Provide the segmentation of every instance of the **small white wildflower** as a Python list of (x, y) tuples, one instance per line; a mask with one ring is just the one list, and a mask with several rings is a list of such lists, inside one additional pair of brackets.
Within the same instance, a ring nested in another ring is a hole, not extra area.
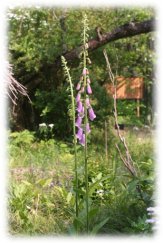
[(157, 207), (149, 207), (148, 206), (147, 211), (151, 213), (156, 213), (158, 211)]
[(139, 128), (136, 126), (134, 126), (133, 129), (135, 131), (139, 131)]
[(153, 218), (149, 219), (148, 219), (144, 222), (149, 223), (151, 223), (152, 224), (156, 222), (157, 221)]
[(104, 192), (104, 190), (100, 189), (102, 190), (97, 190), (97, 192), (95, 193), (99, 194), (103, 194)]
[(54, 126), (54, 124), (49, 124), (48, 126), (51, 128), (55, 127)]
[(46, 127), (46, 124), (45, 123), (41, 123), (40, 125), (39, 123), (39, 127)]

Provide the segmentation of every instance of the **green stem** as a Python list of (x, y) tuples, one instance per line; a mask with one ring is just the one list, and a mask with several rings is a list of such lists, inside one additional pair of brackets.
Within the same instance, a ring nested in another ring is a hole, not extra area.
[[(86, 187), (85, 185), (86, 193), (86, 199), (85, 197), (86, 203), (86, 232), (89, 233), (89, 224), (88, 209), (89, 211), (88, 204), (88, 173), (87, 156), (87, 134), (86, 130), (87, 120), (87, 115), (86, 98), (86, 75), (84, 75), (84, 89), (85, 87), (84, 96), (84, 101), (85, 99), (84, 106), (85, 118), (84, 122), (85, 138), (84, 155), (85, 172), (85, 181)], [(83, 61), (84, 67), (82, 68), (86, 69), (86, 55), (85, 50), (86, 38), (86, 34), (85, 25), (84, 27), (84, 41), (83, 39), (84, 45), (84, 50)]]
[(77, 149), (76, 144), (77, 146), (76, 135), (75, 120), (75, 107), (74, 98), (72, 85), (71, 83), (72, 95), (72, 102), (73, 118), (73, 132), (74, 142), (74, 146), (75, 162), (75, 173), (76, 189), (76, 217), (78, 217), (78, 178), (77, 163)]
[[(75, 100), (74, 95), (72, 82), (68, 67), (67, 68), (67, 63), (64, 57), (62, 57), (62, 60), (64, 67), (68, 82), (69, 82), (70, 86), (71, 95), (72, 109), (73, 125), (73, 130), (74, 146), (74, 154), (75, 170), (75, 182), (76, 186), (75, 190), (76, 188), (75, 201), (75, 208), (76, 218), (78, 218), (79, 209), (78, 208), (78, 173), (77, 168), (78, 170), (77, 159), (77, 144), (76, 135), (75, 118)], [(78, 233), (78, 222), (75, 224), (77, 225), (76, 228), (76, 233)]]
[[(78, 217), (78, 178), (77, 163), (77, 149), (76, 144), (77, 146), (76, 135), (75, 119), (75, 106), (74, 97), (72, 84), (71, 79), (71, 77), (68, 78), (70, 78), (70, 82), (71, 96), (72, 103), (73, 119), (73, 129), (74, 145), (74, 151), (75, 159), (74, 157), (75, 161), (75, 174), (76, 190), (76, 196), (75, 200), (76, 208), (76, 217)], [(78, 231), (78, 225), (77, 226), (77, 233)], [(78, 224), (78, 222), (76, 223)]]

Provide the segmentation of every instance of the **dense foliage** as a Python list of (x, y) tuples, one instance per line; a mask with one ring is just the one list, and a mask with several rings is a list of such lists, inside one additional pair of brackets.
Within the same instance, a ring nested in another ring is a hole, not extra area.
[[(61, 67), (56, 67), (55, 62), (63, 53), (76, 47), (81, 44), (81, 23), (83, 10), (71, 9), (52, 9), (38, 8), (29, 9), (12, 9), (8, 11), (9, 25), (9, 45), (10, 61), (14, 66), (14, 72), (16, 79), (28, 87), (29, 94), (32, 100), (32, 104), (21, 98), (18, 106), (11, 117), (11, 128), (20, 130), (25, 128), (32, 129), (38, 128), (38, 124), (44, 122), (53, 123), (56, 136), (67, 136), (71, 130), (67, 116), (69, 101), (67, 98), (66, 89), (67, 88)], [(141, 76), (144, 78), (145, 86), (144, 92), (145, 92), (144, 98), (141, 102), (141, 113), (140, 122), (136, 118), (136, 111), (135, 113), (136, 103), (132, 101), (118, 101), (123, 120), (125, 122), (124, 115), (132, 121), (138, 122), (138, 124), (147, 123), (147, 118), (152, 115), (152, 99), (151, 95), (153, 87), (154, 34), (151, 33), (119, 40), (112, 42), (105, 46), (108, 52), (113, 71), (117, 75), (121, 75), (126, 77)], [(153, 9), (141, 8), (128, 9), (122, 8), (116, 8), (114, 9), (101, 10), (91, 9), (86, 10), (88, 16), (90, 29), (89, 34), (90, 38), (94, 38), (98, 35), (95, 30), (97, 26), (101, 27), (103, 32), (108, 32), (126, 23), (134, 21), (140, 21), (148, 19), (154, 15)], [(105, 117), (112, 114), (112, 107), (111, 102), (102, 85), (109, 81), (106, 71), (106, 65), (101, 48), (99, 48), (90, 54), (92, 62), (89, 68), (91, 71), (91, 78), (95, 87), (94, 100), (94, 104), (98, 111), (97, 118), (98, 126), (101, 118), (105, 119)], [(78, 81), (77, 78), (80, 74), (78, 67), (79, 61), (71, 62), (71, 74), (75, 85)], [(152, 122), (150, 117), (148, 122)], [(64, 129), (65, 133), (61, 133)]]

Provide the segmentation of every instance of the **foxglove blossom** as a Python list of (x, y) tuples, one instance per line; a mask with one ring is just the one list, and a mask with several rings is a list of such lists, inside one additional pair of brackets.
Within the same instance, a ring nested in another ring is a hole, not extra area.
[(82, 110), (81, 108), (80, 112), (78, 112), (78, 117), (79, 115), (82, 119), (84, 116), (84, 106), (82, 106)]
[(85, 67), (83, 70), (83, 75), (84, 77), (87, 73), (87, 69)]
[(81, 93), (80, 95), (79, 91), (76, 97), (76, 102), (79, 102), (81, 97)]
[(91, 132), (90, 127), (88, 122), (86, 125), (86, 132), (89, 134)]
[(83, 146), (85, 145), (85, 134), (83, 133), (81, 137), (81, 139), (79, 139), (79, 143)]
[(87, 92), (88, 94), (92, 94), (92, 90), (90, 84), (87, 84)]
[(76, 85), (76, 90), (80, 90), (81, 86), (81, 82), (78, 82), (77, 87)]
[(79, 116), (78, 117), (75, 124), (78, 128), (81, 126), (82, 122), (82, 118), (83, 117)]
[(81, 117), (83, 115), (84, 117), (84, 106), (82, 106)]
[(77, 104), (77, 110), (79, 113), (83, 111), (83, 106), (81, 101), (80, 100)]
[(89, 78), (87, 78), (87, 83), (90, 84), (91, 82)]
[(89, 108), (90, 106), (90, 102), (88, 96), (86, 99), (86, 107)]
[(89, 117), (92, 122), (96, 117), (96, 116), (92, 108), (93, 107), (89, 108), (88, 113), (89, 111)]
[(76, 137), (80, 140), (78, 141), (82, 140), (83, 136), (83, 130), (80, 126), (78, 129), (77, 135), (76, 133)]

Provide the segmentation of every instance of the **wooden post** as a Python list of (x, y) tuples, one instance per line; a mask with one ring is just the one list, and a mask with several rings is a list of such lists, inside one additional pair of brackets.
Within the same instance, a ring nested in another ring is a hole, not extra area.
[(140, 101), (141, 100), (137, 99), (137, 117), (140, 117)]
[(105, 152), (106, 160), (108, 160), (108, 140), (107, 127), (107, 122), (105, 119), (105, 130), (104, 128), (105, 134)]

